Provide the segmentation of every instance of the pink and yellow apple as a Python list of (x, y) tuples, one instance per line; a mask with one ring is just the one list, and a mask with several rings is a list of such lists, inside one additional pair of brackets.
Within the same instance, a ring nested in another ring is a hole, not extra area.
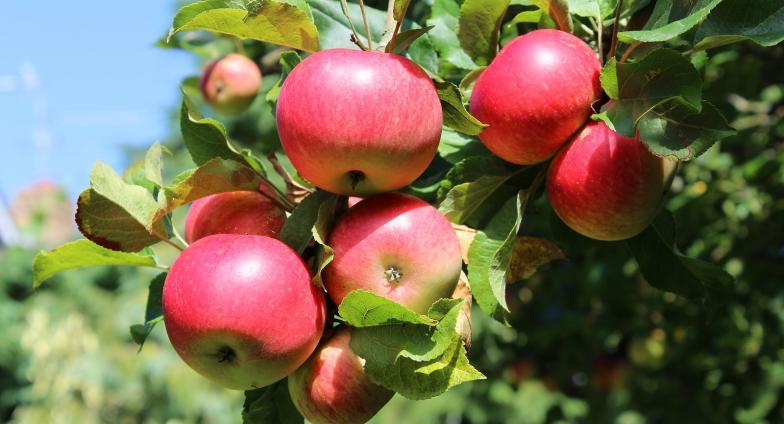
[(613, 131), (602, 122), (590, 122), (575, 138), (572, 142), (561, 150), (553, 160), (548, 171), (547, 192), (553, 208), (563, 222), (579, 233), (591, 238), (608, 241), (625, 239), (635, 236), (646, 228), (658, 212), (664, 193), (669, 187), (676, 163), (652, 155), (637, 138), (627, 138)]
[(397, 302), (419, 313), (425, 313), (436, 299), (451, 297), (461, 273), (462, 262), (460, 245), (455, 231), (447, 219), (435, 208), (423, 201), (411, 196), (395, 193), (386, 193), (362, 200), (340, 218), (329, 237), (328, 244), (334, 249), (334, 260), (326, 267), (324, 275), (325, 286), (330, 297), (338, 306), (352, 290), (362, 289)]
[(599, 76), (601, 65), (594, 52), (586, 43), (571, 34), (557, 30), (544, 29), (533, 31), (518, 37), (508, 43), (476, 81), (470, 102), (470, 111), (478, 119), (489, 126), (479, 136), (484, 145), (497, 156), (511, 163), (523, 165), (539, 163), (549, 159), (575, 132), (579, 130), (591, 114), (591, 106), (601, 95)]
[(322, 291), (312, 284), (309, 271), (296, 253), (280, 241), (265, 236), (218, 234), (199, 239), (184, 250), (172, 265), (164, 283), (162, 302), (165, 327), (173, 347), (188, 365), (207, 378), (227, 388), (242, 390), (267, 386), (285, 377), (306, 361), (318, 344), (325, 324), (325, 301)]
[(246, 110), (255, 99), (262, 81), (262, 74), (255, 62), (243, 55), (232, 53), (222, 58), (212, 61), (205, 66), (200, 77), (200, 88), (205, 101), (218, 112), (227, 115), (236, 115)]
[(194, 201), (190, 207), (185, 222), (185, 239), (189, 244), (201, 238), (215, 234), (235, 234), (260, 235), (277, 238), (286, 218), (284, 211), (266, 197), (258, 192), (243, 191), (214, 194)]
[(283, 148), (300, 175), (318, 187), (337, 194), (363, 196), (395, 190), (409, 184), (421, 175), (436, 154), (441, 132), (442, 114), (439, 98), (432, 82), (425, 72), (413, 62), (401, 56), (379, 52), (342, 49), (331, 49), (315, 53), (298, 64), (284, 81), (277, 103), (277, 128)]
[(347, 327), (340, 327), (330, 339), (322, 343), (306, 363), (288, 377), (288, 386), (292, 401), (301, 414), (312, 424), (361, 424), (366, 422), (376, 414), (393, 396), (394, 392), (371, 382), (363, 371), (364, 360), (356, 355), (350, 348), (351, 330)]

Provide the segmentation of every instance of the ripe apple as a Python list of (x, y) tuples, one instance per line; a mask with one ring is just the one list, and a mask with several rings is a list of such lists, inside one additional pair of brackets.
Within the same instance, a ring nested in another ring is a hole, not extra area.
[(288, 377), (288, 386), (292, 401), (301, 414), (312, 424), (361, 424), (366, 422), (376, 414), (393, 396), (394, 392), (371, 382), (364, 372), (364, 360), (355, 354), (350, 347), (351, 330), (347, 327), (340, 327), (328, 341), (322, 343), (306, 363)]
[(334, 249), (334, 260), (325, 268), (324, 281), (328, 294), (337, 305), (353, 290), (362, 289), (395, 301), (419, 313), (425, 313), (436, 299), (450, 297), (459, 279), (462, 265), (460, 245), (455, 231), (447, 219), (436, 209), (423, 201), (411, 196), (395, 193), (386, 193), (365, 199), (351, 208), (338, 221), (329, 237), (328, 244)]
[(489, 126), (479, 136), (484, 145), (496, 155), (506, 161), (521, 165), (540, 163), (550, 158), (585, 122), (591, 113), (591, 104), (601, 96), (599, 77), (601, 65), (592, 49), (580, 39), (563, 31), (545, 29), (533, 31), (518, 37), (508, 43), (476, 81), (470, 102), (470, 111), (478, 119)]
[(325, 324), (325, 301), (322, 291), (312, 284), (309, 271), (298, 255), (282, 242), (268, 237), (251, 235), (218, 234), (199, 239), (184, 250), (171, 266), (164, 285), (162, 301), (165, 326), (172, 345), (186, 363), (203, 376), (227, 388), (243, 390), (266, 386), (285, 377), (306, 361), (318, 344)]
[(572, 229), (588, 237), (600, 240), (621, 240), (635, 236), (647, 227), (658, 212), (664, 193), (669, 188), (676, 163), (652, 155), (637, 138), (627, 138), (613, 131), (602, 122), (590, 122), (575, 138), (572, 142), (561, 150), (552, 162), (548, 171), (547, 192), (553, 208), (560, 218)]
[(277, 238), (286, 218), (284, 211), (266, 197), (258, 192), (244, 191), (220, 193), (204, 197), (193, 202), (188, 212), (185, 223), (185, 239), (189, 244), (206, 236), (216, 234), (237, 234), (260, 235)]
[(330, 49), (315, 53), (298, 64), (284, 81), (277, 103), (276, 120), (281, 143), (292, 163), (302, 176), (318, 187), (337, 194), (361, 196), (396, 190), (410, 183), (420, 176), (436, 154), (441, 132), (442, 114), (439, 98), (432, 82), (424, 71), (412, 61), (397, 55), (379, 52), (342, 49)]
[(204, 67), (200, 79), (200, 88), (206, 102), (212, 106), (217, 112), (227, 115), (236, 115), (246, 110), (255, 99), (262, 81), (262, 74), (255, 62), (243, 55), (232, 53), (224, 57), (210, 62)]

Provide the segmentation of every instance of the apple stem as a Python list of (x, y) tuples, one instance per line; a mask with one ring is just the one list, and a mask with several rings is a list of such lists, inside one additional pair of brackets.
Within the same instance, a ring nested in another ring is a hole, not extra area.
[(243, 43), (241, 39), (237, 37), (232, 37), (234, 42), (237, 53), (244, 55), (246, 55), (246, 52)]
[(340, 0), (341, 8), (343, 13), (347, 20), (352, 32), (350, 39), (355, 44), (362, 50), (368, 51), (368, 48), (362, 42), (356, 29), (354, 25), (349, 12), (347, 0)]
[(604, 66), (604, 62), (603, 39), (603, 20), (601, 15), (597, 21), (597, 45), (599, 56), (600, 63)]
[(367, 42), (368, 50), (372, 50), (372, 36), (367, 18), (363, 0), (358, 0), (358, 2), (362, 16), (363, 21), (365, 28), (367, 38)]
[(611, 40), (610, 50), (607, 56), (607, 60), (614, 58), (616, 52), (618, 40), (617, 36), (620, 18), (622, 6), (623, 6), (623, 0), (618, 0), (615, 12), (614, 21)]

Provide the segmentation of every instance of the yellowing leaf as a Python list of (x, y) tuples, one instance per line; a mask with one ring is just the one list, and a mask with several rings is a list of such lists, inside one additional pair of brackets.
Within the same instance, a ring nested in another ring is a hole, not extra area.
[(555, 260), (561, 260), (566, 259), (565, 255), (552, 241), (540, 238), (525, 236), (520, 236), (515, 241), (513, 248), (508, 272), (506, 273), (507, 282), (511, 283), (529, 278), (543, 265)]

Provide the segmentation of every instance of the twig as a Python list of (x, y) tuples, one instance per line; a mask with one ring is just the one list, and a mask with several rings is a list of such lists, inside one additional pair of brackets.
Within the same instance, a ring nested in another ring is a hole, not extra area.
[(367, 42), (368, 50), (372, 50), (372, 37), (369, 26), (368, 20), (366, 14), (363, 0), (358, 0), (359, 5), (367, 37)]
[(623, 4), (623, 0), (618, 0), (615, 13), (612, 34), (610, 50), (607, 56), (607, 59), (614, 58), (616, 50), (618, 41), (617, 36), (621, 11)]

